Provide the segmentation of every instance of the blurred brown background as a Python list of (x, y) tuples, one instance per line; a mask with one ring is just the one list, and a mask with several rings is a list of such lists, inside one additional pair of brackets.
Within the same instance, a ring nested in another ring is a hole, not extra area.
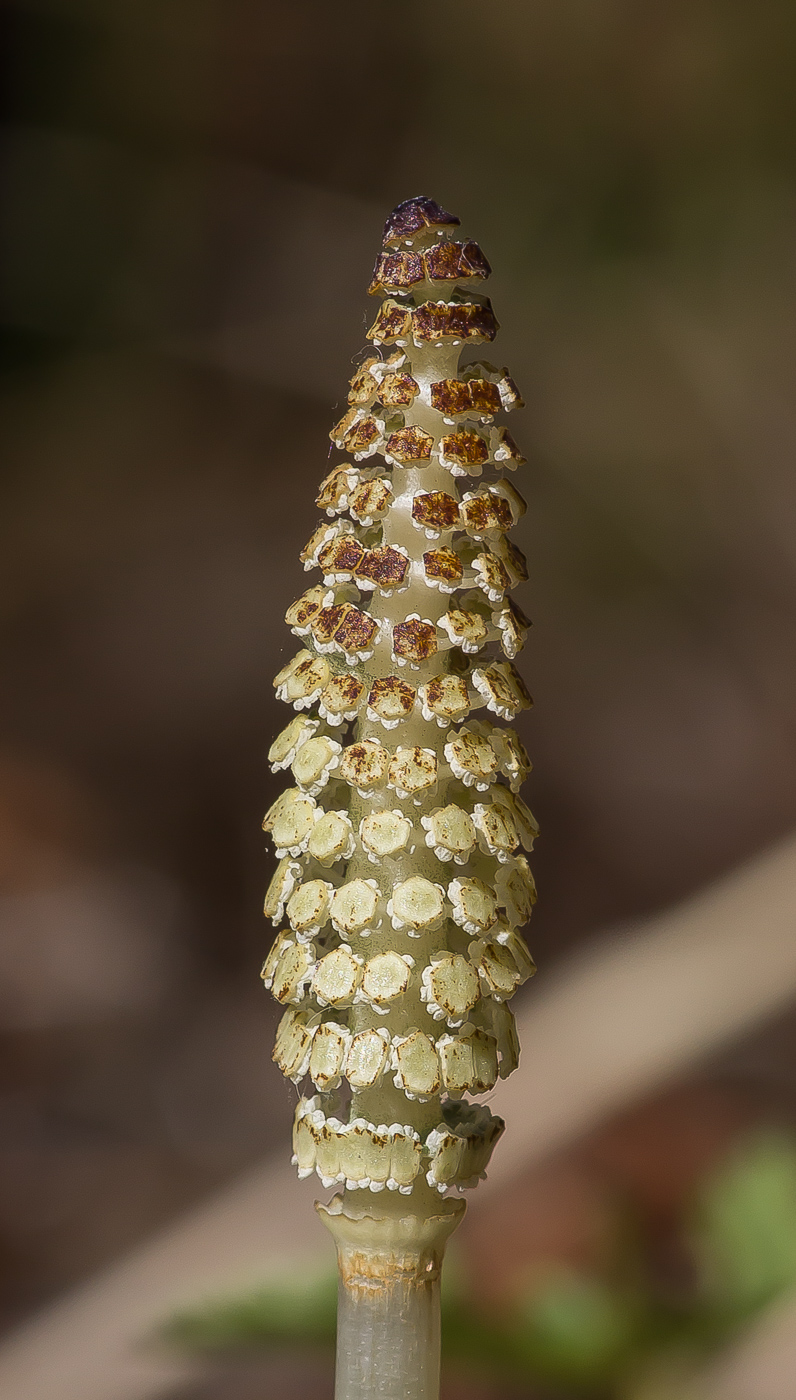
[[(3, 508), (0, 517), (0, 1125), (0, 1315), (9, 1325), (273, 1147), (285, 1150), (293, 1097), (269, 1061), (274, 1012), (257, 979), (269, 935), (259, 911), (270, 868), (259, 827), (272, 788), (263, 757), (281, 716), (269, 681), (291, 645), (281, 615), (304, 585), (295, 554), (315, 523), (314, 491), (328, 463), (328, 435), (372, 312), (363, 293), (386, 211), (403, 198), (425, 192), (457, 211), (496, 269), (489, 289), (503, 327), (496, 354), (511, 367), (530, 405), (515, 428), (526, 453), (524, 539), (533, 574), (522, 603), (535, 620), (523, 667), (537, 703), (523, 733), (537, 764), (529, 795), (544, 832), (535, 866), (542, 896), (530, 941), (544, 974), (564, 952), (609, 923), (666, 906), (796, 826), (796, 483), (794, 476), (796, 9), (785, 0), (589, 0), (373, 4), (256, 0), (16, 0), (5, 7)], [(702, 1163), (752, 1111), (790, 1122), (796, 1114), (795, 1033), (788, 1017), (628, 1124), (613, 1126), (597, 1152), (599, 1171), (634, 1187), (659, 1215), (681, 1187), (661, 1161)], [(571, 1219), (583, 1162), (557, 1181), (547, 1216)]]

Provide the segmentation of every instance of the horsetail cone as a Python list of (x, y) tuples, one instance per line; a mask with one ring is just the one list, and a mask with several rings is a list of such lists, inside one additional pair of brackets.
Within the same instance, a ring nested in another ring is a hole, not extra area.
[(313, 584), (289, 607), (286, 620), (302, 647), (275, 678), (276, 694), (297, 712), (269, 751), (274, 770), (290, 769), (293, 781), (264, 818), (280, 863), (266, 896), (265, 913), (280, 930), (263, 969), (264, 982), (284, 1008), (273, 1056), (285, 1075), (308, 1089), (299, 1100), (294, 1127), (294, 1160), (302, 1177), (317, 1173), (325, 1187), (339, 1182), (344, 1191), (323, 1214), (350, 1259), (383, 1244), (437, 1255), (464, 1205), (447, 1192), (472, 1186), (483, 1176), (504, 1122), (470, 1099), (487, 1093), (518, 1064), (518, 1044), (508, 998), (535, 970), (519, 931), (530, 915), (536, 892), (527, 859), (538, 829), (518, 790), (531, 765), (510, 721), (532, 702), (513, 663), (530, 624), (508, 593), (527, 577), (524, 557), (507, 536), (526, 504), (506, 475), (524, 462), (502, 418), (522, 402), (510, 374), (470, 352), (493, 339), (498, 328), (489, 300), (477, 293), (491, 270), (478, 245), (455, 237), (459, 220), (425, 197), (400, 204), (388, 218), (369, 292), (384, 299), (367, 336), (373, 347), (351, 380), (348, 409), (330, 435), (343, 457), (322, 483), (316, 503), (324, 515), (300, 556)]

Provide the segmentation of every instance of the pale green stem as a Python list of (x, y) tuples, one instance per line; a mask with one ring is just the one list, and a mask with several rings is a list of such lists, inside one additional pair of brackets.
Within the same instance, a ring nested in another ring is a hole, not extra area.
[(351, 1216), (337, 1197), (331, 1208), (319, 1207), (319, 1212), (335, 1238), (338, 1252), (339, 1276), (335, 1400), (438, 1400), (440, 1356), (440, 1276), (446, 1241), (464, 1213), (464, 1201), (437, 1201), (435, 1216), (399, 1215), (377, 1219)]

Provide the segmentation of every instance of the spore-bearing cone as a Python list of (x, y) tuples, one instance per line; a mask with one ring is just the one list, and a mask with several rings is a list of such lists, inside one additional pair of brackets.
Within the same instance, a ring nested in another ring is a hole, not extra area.
[(525, 560), (508, 535), (526, 506), (508, 475), (524, 462), (503, 420), (522, 400), (509, 372), (472, 352), (495, 339), (497, 322), (483, 287), (491, 268), (477, 244), (458, 237), (458, 219), (426, 197), (403, 202), (390, 214), (368, 291), (382, 301), (367, 337), (372, 345), (351, 379), (348, 409), (329, 436), (341, 455), (319, 488), (320, 521), (300, 557), (311, 583), (286, 614), (300, 648), (275, 679), (276, 692), (296, 713), (268, 755), (275, 769), (290, 769), (293, 781), (264, 818), (280, 859), (264, 908), (279, 931), (262, 975), (284, 1010), (273, 1058), (303, 1090), (296, 1113), (293, 1156), (300, 1172), (344, 1188), (336, 1206), (320, 1211), (338, 1241), (343, 1292), (377, 1297), (376, 1277), (402, 1278), (413, 1307), (432, 1287), (446, 1239), (464, 1206), (446, 1193), (478, 1182), (504, 1124), (475, 1100), (516, 1067), (519, 1051), (508, 998), (535, 969), (520, 933), (536, 898), (527, 858), (538, 829), (518, 791), (531, 763), (510, 721), (532, 702), (514, 664), (530, 623), (509, 595), (527, 576)]

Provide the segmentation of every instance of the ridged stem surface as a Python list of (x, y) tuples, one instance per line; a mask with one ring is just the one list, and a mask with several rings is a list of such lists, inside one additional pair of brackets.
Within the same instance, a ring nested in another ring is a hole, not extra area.
[(381, 1220), (378, 1237), (372, 1226), (362, 1229), (362, 1221), (319, 1210), (337, 1241), (339, 1270), (335, 1400), (438, 1400), (440, 1374), (440, 1282), (445, 1243), (461, 1216), (463, 1203), (457, 1203), (459, 1208), (421, 1221), (418, 1217)]

